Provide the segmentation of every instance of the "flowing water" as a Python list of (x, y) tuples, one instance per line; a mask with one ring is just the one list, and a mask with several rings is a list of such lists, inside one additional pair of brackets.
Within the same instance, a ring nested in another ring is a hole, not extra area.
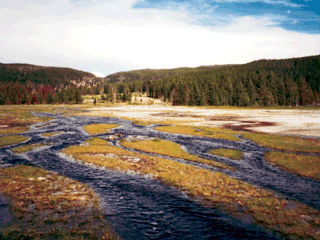
[[(245, 139), (240, 142), (234, 142), (209, 138), (204, 138), (159, 132), (152, 129), (156, 125), (148, 126), (133, 125), (132, 122), (115, 118), (107, 118), (72, 116), (67, 117), (56, 114), (38, 113), (34, 115), (54, 118), (50, 125), (46, 124), (35, 126), (28, 132), (21, 134), (30, 138), (27, 142), (2, 148), (0, 150), (0, 167), (8, 167), (18, 164), (31, 164), (69, 177), (84, 183), (91, 187), (99, 196), (102, 209), (115, 232), (123, 239), (277, 239), (281, 238), (250, 223), (250, 219), (236, 219), (217, 210), (208, 208), (189, 198), (185, 194), (149, 178), (127, 173), (107, 170), (103, 168), (94, 167), (77, 163), (61, 154), (61, 150), (69, 146), (81, 144), (91, 136), (82, 130), (83, 125), (98, 123), (112, 123), (120, 125), (109, 133), (97, 135), (102, 138), (119, 132), (125, 137), (137, 135), (156, 137), (178, 143), (188, 152), (204, 158), (212, 159), (236, 168), (235, 172), (208, 167), (214, 171), (221, 171), (232, 177), (237, 178), (272, 191), (289, 199), (294, 199), (320, 210), (320, 182), (287, 173), (265, 162), (262, 156), (266, 150)], [(213, 156), (207, 153), (207, 150), (218, 147), (237, 149), (245, 152), (244, 159), (237, 161)], [(10, 149), (14, 147), (32, 143), (39, 143), (48, 145), (22, 154), (13, 154)], [(0, 194), (0, 228), (2, 222), (10, 220), (10, 215), (6, 214), (7, 204)], [(43, 137), (41, 133), (61, 131), (64, 133), (49, 137)], [(206, 166), (196, 163), (187, 163), (202, 167)], [(113, 139), (113, 144), (117, 146), (117, 141)]]

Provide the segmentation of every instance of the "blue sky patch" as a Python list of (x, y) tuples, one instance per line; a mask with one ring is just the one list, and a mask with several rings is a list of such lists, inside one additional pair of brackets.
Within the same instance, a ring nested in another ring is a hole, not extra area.
[(163, 9), (170, 9), (175, 10), (183, 8), (191, 12), (192, 13), (204, 15), (205, 16), (198, 20), (198, 24), (205, 25), (216, 26), (230, 22), (235, 18), (247, 16), (262, 17), (267, 16), (271, 18), (277, 26), (287, 30), (313, 34), (320, 34), (320, 7), (316, 0), (233, 0), (191, 0), (187, 1), (173, 0), (146, 0), (137, 3), (133, 8), (146, 9), (144, 8)]

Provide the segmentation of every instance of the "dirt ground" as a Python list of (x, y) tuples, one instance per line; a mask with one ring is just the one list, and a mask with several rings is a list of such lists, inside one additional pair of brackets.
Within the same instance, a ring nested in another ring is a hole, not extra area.
[(320, 137), (320, 110), (304, 110), (288, 109), (284, 110), (260, 109), (248, 109), (222, 108), (212, 109), (212, 108), (178, 107), (153, 105), (125, 105), (111, 108), (104, 107), (94, 108), (90, 108), (90, 115), (103, 116), (109, 116), (131, 118), (136, 120), (160, 122), (166, 121), (170, 124), (177, 124), (199, 126), (222, 127), (236, 130), (262, 132), (287, 135), (294, 135), (314, 137)]

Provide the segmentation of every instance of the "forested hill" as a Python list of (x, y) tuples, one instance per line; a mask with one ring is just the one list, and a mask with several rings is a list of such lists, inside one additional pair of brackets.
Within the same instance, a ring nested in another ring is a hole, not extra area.
[(0, 63), (0, 83), (12, 83), (25, 84), (30, 83), (36, 85), (41, 84), (50, 86), (55, 89), (62, 89), (72, 87), (86, 87), (88, 88), (96, 86), (100, 84), (102, 80), (101, 78), (97, 78), (93, 74), (69, 68), (51, 67), (38, 66), (34, 65), (24, 64), (4, 64)]
[(229, 66), (204, 69), (193, 69), (194, 71), (183, 73), (179, 75), (173, 75), (157, 80), (136, 81), (128, 83), (117, 83), (112, 89), (111, 85), (105, 87), (105, 93), (109, 93), (113, 88), (117, 92), (130, 91), (132, 92), (137, 91), (148, 92), (149, 96), (155, 98), (161, 98), (165, 101), (169, 101), (174, 105), (211, 105), (215, 106), (226, 105), (239, 106), (262, 105), (302, 105), (319, 104), (320, 76), (320, 55), (307, 57), (278, 60), (261, 60), (241, 65), (233, 65)]
[(185, 67), (185, 68), (163, 69), (148, 69), (136, 70), (124, 72), (118, 72), (107, 76), (106, 78), (106, 82), (109, 83), (118, 83), (116, 82), (124, 83), (136, 81), (144, 81), (159, 80), (169, 76), (174, 76), (189, 73), (217, 68), (221, 68), (226, 67), (232, 65), (215, 65), (211, 66), (202, 66), (195, 68), (189, 68)]

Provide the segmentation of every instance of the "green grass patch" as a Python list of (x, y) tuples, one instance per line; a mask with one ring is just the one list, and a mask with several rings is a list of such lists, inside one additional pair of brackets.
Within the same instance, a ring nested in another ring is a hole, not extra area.
[(0, 238), (3, 239), (116, 239), (109, 229), (108, 224), (103, 220), (98, 199), (94, 192), (85, 185), (70, 179), (48, 171), (35, 167), (21, 165), (0, 170), (0, 191), (5, 195), (9, 202), (11, 214), (13, 215), (13, 223), (6, 227), (0, 229)]
[(30, 151), (36, 148), (38, 148), (43, 146), (45, 145), (39, 144), (28, 144), (30, 145), (25, 145), (17, 147), (12, 149), (12, 152), (17, 153), (22, 153)]
[(28, 137), (17, 135), (11, 135), (7, 136), (1, 136), (0, 139), (0, 147), (2, 147), (15, 144), (25, 141), (29, 138)]
[(46, 137), (48, 137), (56, 135), (63, 133), (62, 131), (57, 131), (59, 132), (53, 132), (45, 133), (41, 134)]
[(318, 180), (320, 180), (320, 157), (318, 156), (311, 156), (313, 155), (308, 156), (296, 154), (289, 153), (273, 152), (268, 152), (264, 154), (264, 157), (266, 161), (274, 164), (292, 173), (294, 173), (303, 176), (312, 178)]
[(290, 151), (305, 152), (311, 152), (320, 153), (320, 140), (318, 139), (314, 139), (297, 137), (283, 136), (270, 134), (258, 133), (241, 133), (242, 136), (264, 147), (266, 147), (274, 149)]
[[(111, 146), (108, 142), (101, 139), (91, 139), (88, 146), (71, 146), (63, 151), (68, 155), (73, 155), (76, 159), (115, 170), (129, 171), (133, 171), (139, 174), (152, 176), (163, 183), (171, 185), (187, 193), (191, 196), (202, 198), (205, 204), (214, 207), (220, 207), (227, 212), (236, 216), (249, 216), (253, 218), (255, 223), (263, 226), (267, 228), (281, 233), (287, 237), (300, 238), (312, 238), (319, 239), (318, 233), (320, 226), (319, 211), (300, 203), (287, 200), (274, 195), (273, 193), (251, 185), (239, 180), (233, 179), (220, 172), (213, 172), (207, 169), (204, 169), (170, 160), (146, 155), (128, 151), (117, 147)], [(242, 210), (237, 207), (240, 205)]]
[(236, 160), (240, 160), (243, 156), (244, 154), (243, 152), (239, 150), (235, 150), (229, 149), (220, 148), (218, 149), (210, 150), (209, 153), (211, 154), (220, 156)]
[(99, 134), (106, 133), (110, 131), (110, 129), (118, 127), (120, 125), (114, 124), (90, 124), (92, 125), (87, 125), (83, 127), (84, 130), (90, 134)]
[(160, 126), (162, 127), (158, 127), (154, 128), (155, 130), (160, 131), (171, 133), (190, 135), (202, 137), (208, 137), (212, 138), (223, 139), (233, 141), (240, 141), (240, 139), (232, 135), (236, 133), (235, 131), (231, 131), (231, 130), (217, 128), (203, 127), (180, 126), (179, 126)]

